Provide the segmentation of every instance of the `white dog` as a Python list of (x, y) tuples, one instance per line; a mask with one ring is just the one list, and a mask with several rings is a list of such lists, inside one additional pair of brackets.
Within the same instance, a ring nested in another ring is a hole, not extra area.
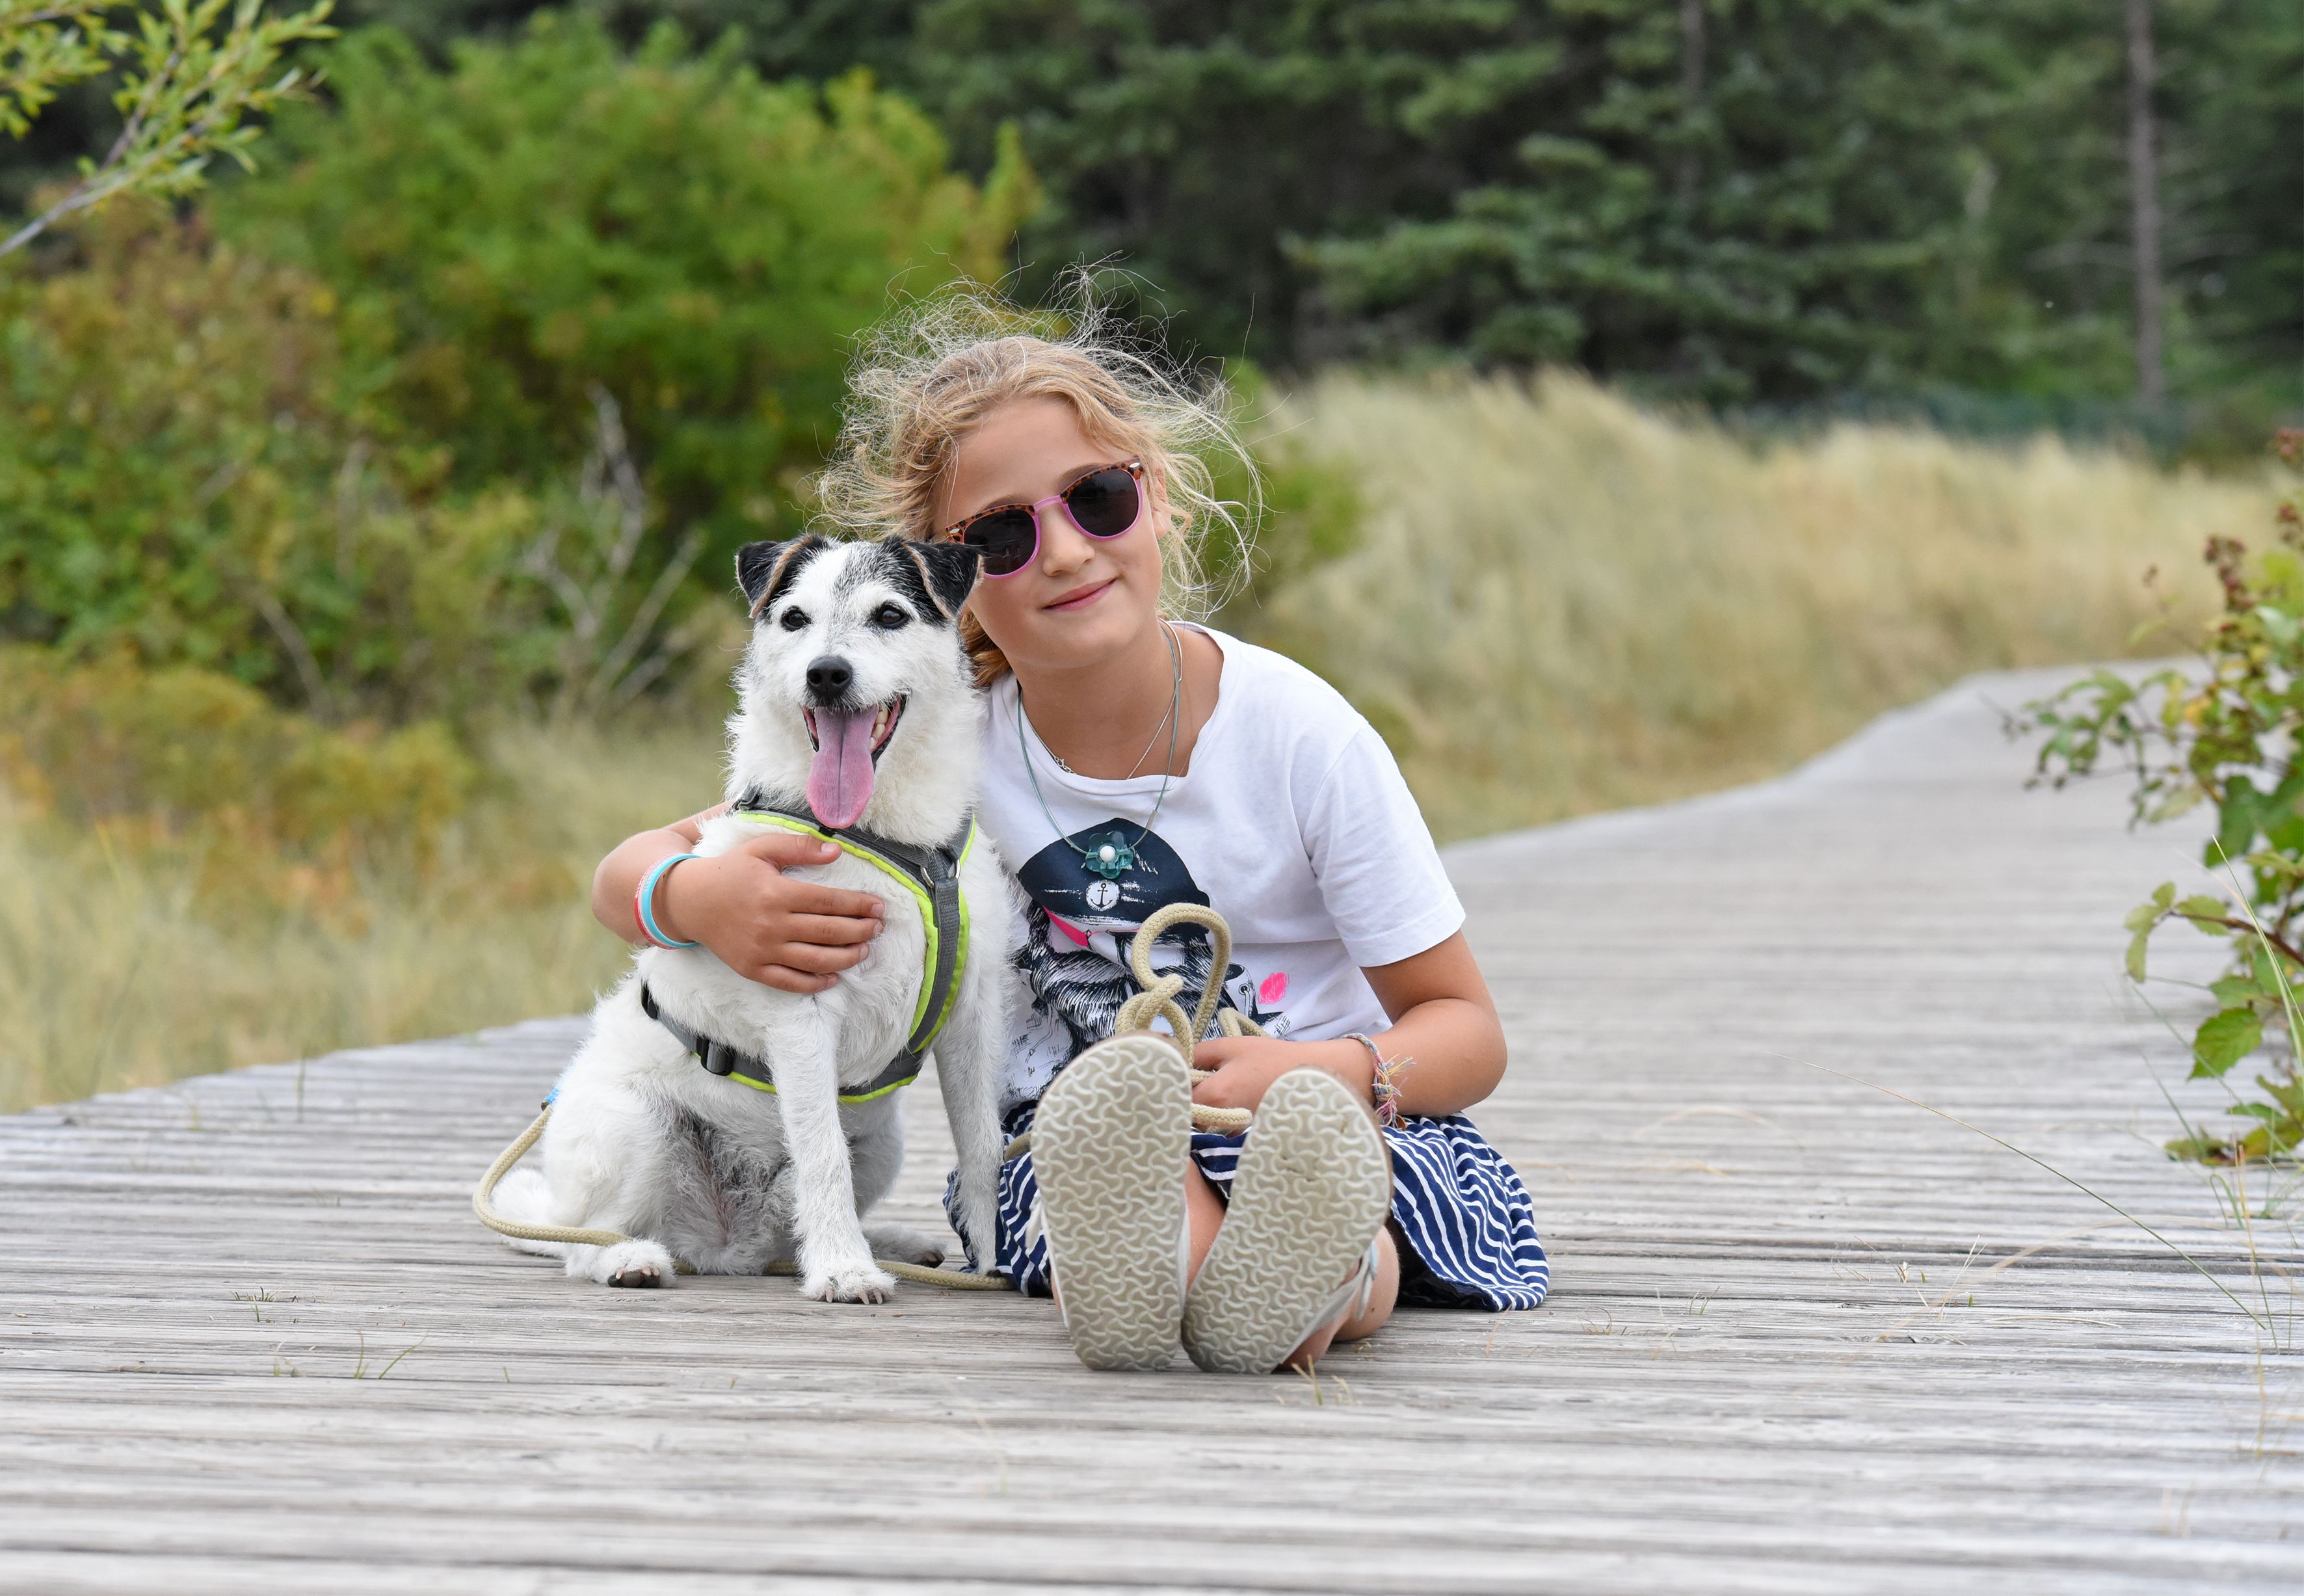
[[(677, 1258), (701, 1273), (751, 1274), (796, 1256), (803, 1295), (820, 1300), (882, 1302), (894, 1286), (874, 1254), (940, 1262), (943, 1244), (916, 1233), (861, 1224), (897, 1175), (903, 1146), (895, 1085), (918, 1073), (928, 1033), (958, 1157), (957, 1221), (979, 1269), (992, 1261), (1000, 1142), (996, 1099), (1014, 918), (1005, 871), (970, 819), (978, 776), (979, 704), (953, 620), (977, 574), (974, 550), (896, 538), (844, 544), (809, 536), (745, 547), (736, 566), (755, 624), (737, 683), (741, 709), (730, 722), (732, 811), (705, 824), (698, 855), (724, 853), (771, 828), (832, 831), (844, 850), (832, 863), (793, 873), (880, 897), (885, 925), (866, 960), (820, 996), (793, 996), (740, 977), (704, 947), (642, 950), (630, 976), (596, 1006), (591, 1033), (562, 1079), (543, 1143), (543, 1171), (516, 1170), (499, 1188), (499, 1207), (525, 1222), (613, 1229), (633, 1238), (614, 1247), (514, 1243), (565, 1259), (568, 1273), (617, 1286), (665, 1284)], [(947, 1007), (921, 1013), (923, 987)]]

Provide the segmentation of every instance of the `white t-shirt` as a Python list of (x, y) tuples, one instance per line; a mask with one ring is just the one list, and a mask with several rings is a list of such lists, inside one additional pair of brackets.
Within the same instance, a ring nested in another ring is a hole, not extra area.
[[(1019, 960), (1023, 984), (1002, 1111), (1037, 1099), (1060, 1065), (1111, 1032), (1119, 1005), (1138, 989), (1126, 964), (1134, 930), (1157, 909), (1176, 901), (1212, 904), (1228, 921), (1235, 939), (1222, 998), (1276, 1036), (1308, 1041), (1384, 1028), (1388, 1020), (1361, 971), (1426, 952), (1460, 930), (1465, 917), (1419, 811), (1385, 743), (1336, 691), (1285, 656), (1209, 631), (1224, 655), (1216, 704), (1193, 747), (1189, 774), (1173, 777), (1148, 832), (1163, 779), (1157, 773), (1119, 781), (1082, 777), (1060, 769), (1025, 719), (1020, 746), (1018, 686), (1005, 676), (987, 694), (984, 787), (978, 816), (1029, 899)], [(1154, 949), (1153, 967), (1186, 975), (1181, 1004), (1190, 1012), (1207, 981), (1211, 949), (1196, 927)]]

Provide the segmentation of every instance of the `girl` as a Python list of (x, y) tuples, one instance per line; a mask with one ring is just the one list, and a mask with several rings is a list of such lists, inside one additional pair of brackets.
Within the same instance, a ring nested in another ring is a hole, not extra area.
[[(1069, 335), (1029, 336), (996, 301), (947, 296), (864, 352), (840, 454), (820, 484), (825, 522), (847, 531), (961, 539), (984, 556), (962, 628), (987, 692), (981, 822), (1027, 899), (1019, 1014), (1003, 1108), (1011, 1136), (1031, 1130), (1031, 1148), (1003, 1167), (996, 1266), (1028, 1294), (1056, 1295), (1076, 1351), (1091, 1367), (1160, 1367), (1181, 1341), (1201, 1367), (1261, 1371), (1310, 1365), (1333, 1342), (1372, 1334), (1400, 1302), (1514, 1310), (1540, 1303), (1549, 1278), (1523, 1183), (1461, 1114), (1493, 1092), (1505, 1066), (1505, 1040), (1432, 840), (1385, 743), (1338, 693), (1284, 658), (1175, 617), (1199, 594), (1193, 544), (1214, 528), (1238, 534), (1205, 462), (1220, 452), (1249, 465), (1216, 395), (1196, 396), (1088, 318)], [(877, 901), (780, 874), (834, 856), (831, 845), (778, 836), (668, 871), (652, 907), (665, 936), (702, 942), (733, 968), (790, 992), (821, 992), (865, 957), (880, 924)], [(1212, 904), (1238, 938), (1223, 970), (1205, 931), (1187, 925), (1153, 951), (1153, 964), (1182, 976), (1188, 1011), (1207, 987), (1266, 1032), (1199, 1041), (1195, 1085), (1171, 1046), (1141, 1035), (1113, 1038), (1136, 928), (1170, 904)], [(638, 943), (633, 894), (654, 863), (692, 847), (707, 812), (626, 840), (599, 867), (593, 909), (610, 930)], [(1191, 1104), (1253, 1111), (1245, 1136), (1191, 1129)]]

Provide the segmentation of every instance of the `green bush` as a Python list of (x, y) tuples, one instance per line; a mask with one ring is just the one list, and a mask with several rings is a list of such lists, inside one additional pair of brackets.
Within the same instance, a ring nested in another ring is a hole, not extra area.
[[(2304, 999), (2304, 492), (2291, 491), (2279, 506), (2277, 540), (2252, 556), (2237, 538), (2210, 536), (2204, 555), (2221, 585), (2224, 605), (2199, 641), (2200, 667), (2157, 670), (2137, 680), (2103, 670), (2027, 709), (2019, 728), (2045, 730), (2037, 769), (2054, 785), (2112, 764), (2133, 777), (2132, 812), (2137, 823), (2162, 823), (2206, 806), (2215, 819), (2201, 862), (2228, 891), (2180, 896), (2171, 881), (2128, 914), (2127, 976), (2140, 986), (2147, 978), (2149, 942), (2160, 927), (2179, 921), (2229, 945), (2228, 970), (2207, 989), (2218, 1006), (2198, 1024), (2192, 1039), (2191, 1078), (2224, 1081), (2251, 1058), (2256, 1097), (2232, 1092), (2231, 1131), (2190, 1128), (2167, 1145), (2174, 1155), (2220, 1163), (2295, 1156), (2304, 1145), (2304, 1074), (2299, 1067), (2300, 1005)], [(2290, 466), (2304, 465), (2304, 431), (2283, 430), (2275, 446)]]
[(545, 14), (514, 44), (459, 46), (452, 72), (433, 72), (402, 36), (381, 29), (348, 38), (330, 59), (336, 108), (291, 107), (275, 130), (284, 173), (237, 185), (218, 198), (219, 227), (269, 257), (303, 266), (343, 296), (348, 358), (377, 436), (444, 446), (459, 483), (538, 479), (585, 452), (595, 385), (614, 396), (670, 527), (707, 520), (728, 540), (758, 536), (776, 522), (790, 473), (810, 466), (835, 427), (850, 337), (877, 314), (893, 285), (922, 292), (959, 276), (994, 277), (1018, 219), (1035, 203), (1032, 180), (1011, 145), (981, 191), (951, 172), (946, 142), (924, 115), (856, 72), (825, 88), (761, 82), (728, 44), (696, 56), (666, 24), (627, 60), (595, 21)]
[(87, 665), (68, 665), (49, 650), (19, 644), (0, 651), (0, 783), (36, 810), (79, 825), (114, 820), (165, 837), (201, 829), (293, 858), (423, 857), (475, 792), (479, 771), (439, 722), (422, 722), (386, 733), (370, 724), (334, 729), (273, 706), (254, 690), (227, 676), (184, 666), (147, 672), (122, 656)]
[(627, 60), (596, 26), (543, 19), (516, 44), (465, 49), (441, 72), (389, 31), (356, 35), (331, 62), (335, 107), (294, 106), (264, 170), (218, 194), (209, 219), (127, 206), (77, 225), (69, 254), (0, 263), (0, 639), (220, 673), (329, 724), (371, 717), (391, 725), (527, 703), (569, 718), (664, 687), (712, 641), (733, 544), (789, 517), (794, 479), (834, 431), (847, 345), (897, 285), (925, 290), (963, 272), (991, 273), (1033, 184), (1012, 157), (982, 191), (949, 174), (943, 141), (913, 109), (854, 76), (826, 89), (763, 84), (724, 49), (692, 56), (668, 29)]

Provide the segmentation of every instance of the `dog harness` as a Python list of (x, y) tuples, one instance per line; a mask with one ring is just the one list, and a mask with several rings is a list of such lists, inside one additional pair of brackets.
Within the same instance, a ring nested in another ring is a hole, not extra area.
[[(922, 980), (909, 1035), (894, 1058), (871, 1081), (838, 1097), (843, 1104), (856, 1104), (879, 1098), (911, 1082), (920, 1074), (925, 1056), (952, 1014), (969, 951), (970, 913), (958, 879), (978, 833), (972, 814), (948, 842), (934, 847), (915, 847), (858, 829), (833, 832), (808, 815), (770, 808), (756, 791), (740, 797), (731, 811), (736, 818), (835, 843), (846, 853), (870, 864), (911, 893), (919, 909), (926, 938)], [(640, 995), (642, 1009), (692, 1053), (707, 1071), (766, 1091), (776, 1091), (769, 1061), (694, 1030), (663, 1012), (644, 983)]]

